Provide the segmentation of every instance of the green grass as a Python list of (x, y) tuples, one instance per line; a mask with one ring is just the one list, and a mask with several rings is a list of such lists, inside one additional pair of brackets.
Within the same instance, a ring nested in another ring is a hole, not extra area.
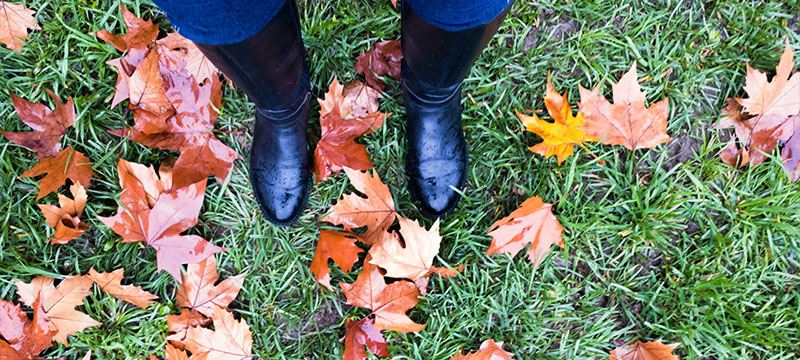
[[(462, 275), (450, 280), (433, 279), (431, 290), (410, 313), (413, 319), (428, 324), (422, 332), (409, 334), (386, 332), (392, 354), (400, 359), (447, 359), (460, 349), (476, 349), (485, 338), (499, 340), (520, 359), (604, 359), (616, 341), (659, 340), (682, 343), (677, 352), (684, 359), (794, 359), (800, 357), (800, 185), (789, 183), (777, 157), (756, 167), (735, 170), (717, 160), (725, 135), (712, 126), (726, 97), (743, 95), (745, 62), (762, 69), (774, 69), (786, 36), (794, 49), (800, 51), (800, 7), (789, 2), (735, 1), (568, 1), (519, 1), (465, 82), (464, 118), (471, 159), (470, 176), (460, 208), (441, 222), (443, 243), (437, 263), (466, 264)], [(63, 141), (90, 156), (98, 176), (89, 189), (90, 201), (83, 218), (92, 228), (85, 236), (67, 245), (49, 246), (50, 230), (36, 206), (36, 181), (16, 177), (36, 162), (29, 151), (0, 139), (0, 299), (15, 299), (13, 279), (29, 280), (38, 274), (55, 277), (125, 266), (128, 279), (161, 297), (159, 304), (142, 311), (96, 291), (81, 309), (103, 324), (70, 337), (70, 347), (56, 346), (45, 353), (49, 358), (82, 356), (89, 348), (99, 358), (134, 358), (163, 350), (167, 314), (175, 311), (173, 278), (157, 271), (154, 251), (139, 244), (124, 244), (95, 217), (115, 213), (119, 191), (115, 165), (119, 158), (151, 164), (175, 153), (151, 150), (107, 134), (130, 118), (121, 105), (109, 110), (117, 74), (105, 62), (120, 55), (114, 48), (86, 33), (104, 29), (123, 32), (116, 2), (25, 0), (41, 26), (19, 54), (0, 46), (0, 87), (26, 99), (48, 101), (42, 90), (52, 89), (64, 99), (73, 95), (79, 116)], [(249, 271), (243, 290), (232, 306), (254, 331), (254, 351), (263, 358), (326, 359), (341, 357), (345, 316), (364, 316), (369, 312), (346, 305), (342, 293), (331, 293), (316, 284), (308, 269), (318, 234), (317, 218), (350, 186), (343, 176), (316, 186), (302, 219), (288, 229), (272, 227), (261, 216), (249, 188), (246, 160), (239, 162), (225, 185), (211, 181), (196, 232), (230, 251), (218, 256), (223, 277)], [(603, 167), (582, 149), (559, 166), (526, 150), (539, 139), (523, 130), (513, 110), (541, 109), (547, 73), (552, 71), (555, 88), (576, 100), (578, 83), (588, 88), (602, 82), (604, 93), (635, 60), (650, 102), (669, 96), (670, 109), (669, 132), (676, 141), (650, 150), (630, 152), (622, 148), (593, 144), (588, 147), (608, 163)], [(400, 18), (388, 1), (305, 1), (299, 4), (315, 96), (321, 97), (335, 73), (343, 82), (355, 79), (355, 57), (376, 41), (399, 38)], [(565, 227), (566, 249), (556, 251), (534, 271), (524, 257), (483, 256), (490, 241), (485, 235), (490, 224), (535, 194), (550, 202), (567, 195), (553, 210)], [(421, 218), (406, 189), (403, 164), (405, 140), (401, 91), (391, 80), (381, 110), (396, 113), (376, 134), (365, 137), (374, 165), (409, 218)], [(217, 129), (235, 133), (217, 135), (227, 144), (246, 156), (253, 108), (241, 93), (227, 88)], [(0, 92), (0, 130), (24, 130), (5, 91)], [(124, 2), (130, 9), (168, 24), (163, 14), (149, 2)], [(333, 281), (352, 281), (356, 275), (334, 270)], [(319, 139), (319, 124), (313, 119), (311, 141)], [(56, 195), (48, 195), (42, 202), (56, 203)]]

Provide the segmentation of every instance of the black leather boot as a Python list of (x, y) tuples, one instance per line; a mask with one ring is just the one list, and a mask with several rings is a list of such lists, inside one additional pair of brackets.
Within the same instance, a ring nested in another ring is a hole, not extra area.
[(462, 31), (447, 31), (430, 24), (424, 20), (404, 1), (402, 5), (402, 84), (404, 91), (408, 143), (406, 167), (411, 195), (419, 202), (421, 212), (428, 218), (443, 217), (454, 210), (461, 196), (451, 188), (463, 188), (467, 175), (467, 150), (461, 122), (461, 83), (468, 73), (474, 61), (497, 30), (508, 12), (508, 8), (488, 23)]
[(256, 198), (266, 218), (276, 225), (287, 226), (295, 222), (304, 209), (311, 183), (310, 164), (307, 137), (309, 113), (309, 94), (310, 84), (296, 6), (293, 0), (288, 0), (279, 12), (259, 33), (239, 43), (220, 45), (197, 44), (201, 51), (256, 104), (255, 125), (250, 160), (250, 177)]

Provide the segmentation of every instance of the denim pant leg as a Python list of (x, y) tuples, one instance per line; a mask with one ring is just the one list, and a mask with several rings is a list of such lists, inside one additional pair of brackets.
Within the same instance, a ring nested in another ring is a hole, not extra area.
[(510, 5), (512, 4), (514, 0), (403, 0), (423, 19), (429, 23), (444, 30), (453, 31), (457, 31), (469, 29), (479, 25), (485, 24), (492, 20)]
[(215, 45), (236, 43), (251, 37), (263, 28), (277, 13), (287, 0), (153, 0), (166, 14), (174, 28), (183, 36), (197, 43)]

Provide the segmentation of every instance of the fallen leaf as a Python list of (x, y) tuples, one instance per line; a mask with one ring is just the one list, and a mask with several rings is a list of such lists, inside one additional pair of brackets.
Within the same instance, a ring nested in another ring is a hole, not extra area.
[(31, 306), (34, 310), (33, 321), (29, 320), (27, 314), (19, 306), (0, 299), (0, 334), (5, 341), (0, 340), (0, 359), (32, 359), (45, 349), (51, 347), (54, 333), (50, 328), (49, 320), (40, 303), (38, 296)]
[(434, 223), (430, 230), (427, 230), (416, 221), (398, 217), (400, 227), (399, 232), (402, 237), (402, 242), (395, 236), (388, 236), (373, 246), (370, 250), (371, 259), (370, 263), (386, 270), (385, 276), (397, 278), (406, 278), (414, 281), (427, 276), (431, 273), (433, 258), (438, 254), (441, 237), (439, 233), (439, 219)]
[(80, 152), (76, 151), (71, 146), (62, 150), (54, 157), (48, 157), (44, 158), (38, 163), (24, 173), (20, 178), (34, 177), (45, 174), (48, 174), (39, 180), (39, 193), (36, 199), (38, 200), (50, 193), (55, 191), (69, 179), (74, 183), (81, 183), (88, 187), (92, 178), (95, 176), (90, 159)]
[(502, 349), (503, 342), (496, 343), (493, 339), (487, 339), (480, 345), (479, 351), (465, 355), (459, 354), (454, 355), (450, 360), (512, 360), (514, 355), (511, 353), (507, 352)]
[(387, 75), (395, 79), (399, 79), (401, 75), (401, 71), (402, 49), (400, 41), (394, 40), (389, 40), (376, 43), (373, 48), (357, 57), (356, 72), (364, 75), (368, 85), (378, 90), (385, 90), (385, 82), (379, 77)]
[(167, 315), (167, 321), (168, 331), (171, 333), (177, 334), (177, 339), (183, 341), (189, 328), (201, 326), (201, 327), (205, 327), (211, 324), (211, 319), (209, 319), (199, 312), (185, 308), (182, 308), (179, 315)]
[[(169, 344), (165, 345), (165, 360), (189, 360), (189, 356), (183, 351)], [(206, 357), (199, 356), (193, 357), (193, 359), (197, 359), (201, 360)]]
[(40, 103), (33, 103), (9, 93), (12, 100), (13, 105), (22, 122), (31, 127), (34, 131), (24, 132), (10, 132), (0, 131), (8, 140), (31, 150), (37, 153), (36, 159), (57, 155), (61, 148), (60, 140), (75, 120), (75, 110), (72, 97), (67, 100), (66, 104), (60, 102), (59, 98), (50, 90), (44, 90), (52, 98), (55, 106), (53, 110)]
[(217, 271), (217, 264), (213, 255), (204, 260), (194, 264), (189, 264), (186, 272), (181, 275), (180, 289), (176, 293), (176, 299), (179, 305), (184, 308), (201, 313), (208, 317), (213, 317), (215, 308), (218, 307), (225, 309), (237, 296), (241, 288), (246, 272), (231, 278), (225, 279), (217, 285), (215, 284), (219, 278)]
[(367, 197), (361, 197), (356, 194), (346, 194), (332, 206), (330, 213), (320, 220), (343, 226), (347, 231), (366, 226), (368, 228), (360, 237), (366, 245), (372, 245), (381, 240), (385, 235), (397, 216), (394, 201), (388, 187), (382, 183), (376, 171), (373, 176), (367, 173), (344, 167), (344, 171), (355, 189)]
[(247, 359), (252, 358), (252, 334), (245, 320), (235, 320), (233, 314), (220, 307), (214, 307), (214, 313), (212, 319), (215, 330), (199, 327), (188, 328), (185, 340), (180, 340), (174, 335), (170, 335), (167, 340), (182, 343), (188, 351), (192, 352), (192, 358), (205, 355), (207, 359), (231, 360), (236, 359)]
[(216, 76), (220, 72), (213, 63), (211, 63), (193, 42), (185, 38), (176, 32), (168, 34), (163, 38), (156, 41), (159, 46), (164, 48), (159, 51), (162, 61), (166, 63), (168, 67), (177, 72), (183, 72), (185, 75), (193, 77), (195, 81), (201, 84), (206, 80)]
[[(347, 167), (357, 170), (366, 170), (374, 167), (364, 145), (356, 143), (355, 139), (380, 127), (388, 115), (377, 111), (377, 103), (377, 94), (370, 94), (375, 91), (365, 86), (353, 87), (341, 86), (335, 77), (324, 99), (319, 101), (321, 109), (320, 113), (321, 137), (317, 144), (315, 151), (314, 172), (316, 176), (317, 182), (327, 180), (330, 175), (338, 172)], [(351, 89), (345, 94), (345, 88)]]
[(340, 286), (345, 294), (348, 304), (365, 308), (372, 310), (375, 317), (375, 328), (383, 330), (389, 330), (401, 332), (414, 332), (422, 330), (426, 325), (413, 322), (405, 313), (416, 305), (419, 300), (419, 291), (414, 283), (402, 280), (387, 285), (384, 278), (380, 273), (378, 267), (369, 263), (369, 256), (365, 261), (362, 269), (355, 282), (351, 284), (340, 282)]
[(722, 116), (718, 122), (718, 126), (722, 128), (734, 127), (736, 139), (730, 142), (720, 154), (721, 159), (730, 166), (741, 167), (748, 164), (755, 165), (759, 164), (766, 160), (768, 154), (772, 153), (781, 141), (786, 141), (792, 136), (793, 122), (792, 117), (785, 117), (777, 115), (765, 115), (753, 116), (744, 112), (741, 106), (732, 99), (727, 99), (728, 104), (722, 111)]
[(153, 24), (151, 20), (146, 20), (139, 18), (133, 13), (128, 10), (124, 5), (120, 4), (120, 8), (124, 22), (127, 28), (127, 34), (123, 35), (115, 35), (106, 30), (96, 31), (95, 35), (114, 46), (118, 51), (142, 50), (155, 41), (159, 30), (157, 25)]
[(648, 108), (645, 104), (645, 97), (646, 93), (642, 91), (637, 81), (636, 62), (630, 69), (617, 83), (612, 85), (613, 99), (613, 105), (599, 94), (599, 85), (591, 91), (579, 86), (581, 100), (579, 104), (580, 112), (583, 113), (586, 125), (580, 128), (591, 138), (600, 139), (603, 144), (612, 145), (622, 145), (631, 150), (647, 148), (652, 148), (671, 139), (666, 133), (668, 114), (668, 99), (664, 98)]
[[(138, 196), (138, 201), (129, 201), (130, 204), (138, 204), (139, 208), (128, 208), (120, 207), (117, 214), (111, 217), (98, 217), (103, 223), (123, 238), (123, 242), (133, 242), (142, 241), (153, 247), (157, 254), (157, 264), (158, 270), (165, 270), (177, 279), (180, 279), (181, 264), (191, 264), (199, 262), (216, 253), (225, 250), (214, 245), (197, 235), (179, 235), (183, 232), (196, 225), (199, 212), (202, 205), (205, 192), (205, 180), (193, 184), (161, 193), (152, 208), (142, 206), (147, 203), (146, 196), (143, 191), (137, 195), (132, 191), (130, 196)], [(125, 194), (129, 184), (121, 177), (121, 185)]]
[[(130, 109), (139, 109), (154, 114), (153, 118), (160, 120), (165, 119), (174, 112), (173, 107), (163, 88), (164, 84), (159, 65), (159, 52), (155, 49), (148, 52), (144, 59), (136, 68), (132, 75), (127, 79)], [(144, 123), (137, 120), (137, 124), (141, 130), (146, 133), (156, 133), (166, 130), (166, 123), (157, 121)]]
[(371, 318), (365, 318), (357, 321), (346, 319), (346, 334), (344, 339), (345, 347), (342, 360), (364, 360), (368, 359), (368, 355), (365, 350), (365, 346), (374, 356), (385, 357), (392, 357), (388, 350), (388, 345), (385, 339), (379, 330), (375, 328), (375, 320)]
[(791, 136), (783, 146), (781, 153), (782, 159), (784, 160), (783, 167), (789, 177), (790, 181), (795, 182), (800, 180), (800, 115), (795, 115), (792, 119), (793, 130)]
[(21, 4), (16, 4), (4, 1), (0, 1), (0, 42), (4, 43), (9, 49), (14, 50), (23, 46), (24, 40), (28, 40), (28, 29), (36, 30), (41, 28), (35, 22), (34, 16), (36, 11), (27, 8)]
[(573, 154), (573, 147), (584, 142), (598, 140), (586, 135), (580, 128), (585, 125), (582, 112), (578, 112), (577, 116), (573, 116), (566, 94), (562, 95), (555, 91), (548, 75), (545, 98), (545, 106), (554, 122), (548, 122), (540, 119), (537, 115), (529, 116), (520, 113), (516, 113), (527, 130), (542, 137), (543, 142), (529, 148), (529, 150), (546, 158), (555, 155), (560, 165), (568, 156)]
[(609, 360), (678, 360), (678, 357), (671, 352), (681, 343), (669, 344), (663, 344), (660, 340), (655, 342), (642, 342), (638, 341), (616, 348), (610, 352)]
[(487, 235), (492, 236), (492, 241), (486, 255), (502, 253), (507, 253), (513, 257), (528, 244), (532, 244), (527, 253), (528, 257), (535, 269), (541, 261), (549, 252), (552, 244), (564, 248), (564, 243), (561, 234), (564, 228), (552, 213), (552, 204), (543, 203), (540, 197), (536, 196), (528, 199), (521, 204), (519, 208), (506, 217), (495, 222), (491, 227)]
[(78, 182), (70, 186), (70, 191), (74, 199), (71, 199), (58, 193), (59, 206), (44, 204), (37, 204), (44, 216), (49, 226), (56, 229), (54, 235), (51, 240), (51, 244), (66, 244), (71, 240), (80, 237), (88, 230), (89, 226), (80, 220), (83, 211), (88, 198), (85, 188)]
[(358, 236), (348, 233), (339, 231), (323, 229), (320, 233), (314, 256), (310, 265), (310, 269), (318, 282), (333, 292), (330, 282), (330, 270), (328, 267), (328, 260), (331, 259), (346, 273), (350, 271), (355, 263), (358, 259), (359, 254), (365, 252), (355, 244), (358, 240)]
[(41, 299), (41, 304), (44, 314), (49, 318), (50, 330), (55, 332), (54, 340), (67, 346), (67, 335), (73, 335), (89, 327), (100, 325), (100, 323), (74, 308), (83, 304), (83, 299), (91, 294), (92, 278), (85, 276), (75, 276), (62, 280), (57, 287), (54, 287), (54, 279), (42, 276), (33, 279), (31, 283), (25, 283), (19, 280), (14, 280), (20, 300), (28, 306), (34, 307), (37, 298)]
[(91, 268), (88, 275), (99, 287), (103, 291), (115, 298), (128, 302), (141, 308), (146, 308), (155, 301), (152, 300), (159, 298), (157, 296), (145, 291), (140, 286), (126, 285), (122, 285), (121, 282), (123, 278), (124, 268), (120, 268), (115, 270), (110, 273), (99, 273)]
[(776, 73), (771, 82), (767, 80), (766, 74), (752, 68), (747, 64), (746, 82), (744, 89), (750, 97), (738, 100), (745, 112), (754, 115), (787, 117), (800, 113), (800, 75), (792, 73), (794, 67), (793, 54), (787, 37), (784, 51), (776, 68)]

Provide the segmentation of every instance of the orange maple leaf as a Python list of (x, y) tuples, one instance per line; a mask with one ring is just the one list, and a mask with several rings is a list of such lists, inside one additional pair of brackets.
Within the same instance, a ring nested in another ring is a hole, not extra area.
[(13, 50), (18, 49), (23, 46), (25, 40), (29, 39), (27, 29), (41, 29), (35, 22), (34, 16), (36, 11), (27, 8), (23, 5), (0, 1), (0, 42), (4, 43), (9, 49)]
[(177, 334), (168, 336), (167, 340), (181, 344), (192, 353), (192, 358), (220, 359), (246, 359), (252, 357), (252, 334), (245, 320), (235, 320), (233, 314), (220, 307), (214, 307), (212, 319), (215, 330), (199, 327), (188, 328), (185, 339), (178, 338)]
[(385, 339), (379, 330), (375, 328), (375, 320), (371, 318), (364, 318), (358, 321), (354, 321), (348, 318), (346, 321), (346, 334), (344, 338), (345, 349), (341, 360), (363, 360), (368, 358), (365, 347), (374, 355), (381, 357), (392, 357), (388, 350), (388, 345)]
[(46, 106), (40, 103), (33, 103), (9, 93), (16, 111), (22, 121), (34, 130), (29, 132), (12, 132), (0, 131), (8, 140), (25, 147), (37, 153), (36, 159), (41, 159), (50, 156), (55, 156), (61, 149), (60, 141), (67, 129), (75, 122), (75, 110), (72, 97), (68, 98), (66, 104), (60, 102), (59, 98), (51, 90), (44, 90), (53, 100), (55, 107), (52, 111)]
[(660, 340), (655, 342), (642, 342), (638, 340), (634, 342), (617, 348), (610, 352), (609, 360), (678, 360), (678, 357), (672, 353), (681, 343), (669, 344), (663, 344)]
[(202, 83), (211, 78), (216, 77), (219, 71), (214, 64), (210, 62), (193, 42), (185, 38), (176, 32), (167, 34), (164, 38), (156, 40), (157, 45), (162, 48), (159, 52), (165, 65), (174, 71), (181, 72), (194, 78), (196, 82)]
[(33, 359), (43, 350), (52, 346), (52, 340), (55, 332), (50, 329), (50, 322), (41, 304), (41, 299), (37, 297), (32, 304), (34, 311), (33, 321), (29, 320), (27, 314), (19, 306), (0, 299), (0, 334), (5, 341), (0, 340), (0, 359)]
[(89, 226), (80, 220), (83, 211), (88, 198), (85, 188), (78, 182), (69, 187), (74, 199), (71, 199), (58, 193), (59, 202), (59, 206), (44, 204), (37, 204), (44, 215), (47, 222), (50, 227), (55, 228), (55, 232), (51, 240), (51, 244), (66, 244), (71, 240), (80, 237), (88, 230)]
[(747, 113), (754, 115), (774, 115), (782, 117), (787, 117), (800, 113), (800, 74), (792, 74), (794, 67), (793, 54), (787, 37), (784, 51), (776, 68), (776, 73), (771, 82), (767, 81), (767, 75), (747, 65), (746, 83), (744, 89), (750, 97), (743, 99), (737, 99)]
[(508, 253), (513, 257), (528, 244), (532, 244), (527, 253), (529, 259), (533, 266), (537, 267), (541, 261), (550, 251), (550, 247), (554, 244), (563, 248), (564, 244), (561, 234), (564, 229), (552, 213), (552, 204), (543, 203), (540, 197), (536, 196), (528, 199), (521, 204), (519, 208), (506, 217), (495, 222), (490, 228), (488, 235), (492, 237), (492, 241), (486, 255), (502, 253)]
[(646, 92), (642, 92), (637, 80), (636, 62), (634, 62), (629, 71), (620, 78), (619, 82), (612, 85), (613, 99), (613, 105), (604, 97), (599, 94), (599, 84), (591, 91), (579, 86), (581, 101), (579, 105), (580, 110), (584, 115), (586, 125), (580, 128), (590, 137), (601, 140), (603, 144), (612, 145), (622, 145), (631, 150), (647, 148), (652, 148), (671, 139), (666, 133), (668, 114), (668, 98), (666, 98), (646, 108), (645, 99)]
[(188, 265), (187, 271), (182, 274), (180, 287), (176, 294), (176, 299), (179, 305), (192, 311), (196, 311), (201, 313), (208, 317), (213, 317), (215, 307), (226, 308), (235, 299), (241, 288), (247, 272), (238, 275), (234, 277), (228, 278), (216, 285), (215, 284), (219, 278), (216, 260), (213, 255), (198, 263)]
[(89, 327), (100, 325), (100, 323), (74, 308), (83, 304), (83, 299), (90, 294), (93, 281), (86, 275), (71, 277), (61, 281), (57, 287), (54, 286), (54, 279), (42, 276), (36, 277), (29, 283), (25, 283), (19, 280), (14, 280), (20, 300), (27, 305), (33, 307), (39, 298), (45, 315), (49, 318), (50, 330), (55, 331), (54, 340), (67, 346), (67, 335), (73, 335)]
[(502, 348), (503, 342), (496, 343), (493, 339), (486, 339), (481, 345), (478, 351), (464, 355), (460, 354), (460, 353), (453, 356), (450, 360), (513, 360), (513, 354), (505, 351)]
[(355, 263), (358, 259), (359, 254), (365, 252), (354, 243), (359, 240), (358, 236), (350, 233), (332, 230), (322, 229), (320, 233), (314, 256), (310, 265), (310, 270), (314, 275), (318, 282), (333, 292), (330, 282), (330, 270), (328, 266), (328, 260), (332, 259), (345, 273), (350, 271)]
[(579, 128), (585, 125), (583, 115), (580, 111), (576, 116), (572, 116), (572, 111), (567, 99), (566, 92), (563, 96), (555, 91), (548, 75), (545, 97), (545, 106), (554, 122), (548, 122), (540, 119), (537, 115), (529, 116), (520, 113), (516, 113), (527, 130), (542, 136), (543, 142), (530, 147), (529, 150), (546, 158), (555, 155), (559, 165), (569, 156), (573, 154), (573, 148), (576, 144), (583, 147), (582, 143), (588, 141), (596, 141), (598, 140), (587, 135)]
[(452, 276), (456, 274), (447, 269), (432, 266), (433, 259), (438, 253), (441, 240), (439, 233), (439, 220), (437, 219), (429, 231), (415, 221), (397, 217), (400, 225), (399, 232), (402, 237), (402, 242), (395, 236), (387, 236), (373, 246), (369, 252), (372, 258), (369, 262), (386, 270), (385, 276), (400, 278), (405, 278), (415, 281), (425, 277), (432, 273), (439, 273), (445, 276)]
[(24, 173), (20, 178), (35, 177), (41, 175), (46, 174), (43, 178), (39, 180), (39, 193), (36, 199), (38, 200), (50, 193), (55, 191), (69, 179), (74, 183), (86, 184), (86, 188), (90, 185), (91, 179), (95, 176), (90, 159), (80, 152), (74, 151), (72, 147), (67, 147), (59, 152), (56, 156), (43, 158), (40, 163), (38, 163)]
[(123, 278), (124, 268), (120, 268), (108, 273), (99, 273), (93, 268), (91, 268), (88, 275), (98, 286), (100, 289), (113, 297), (127, 302), (142, 308), (146, 308), (155, 301), (158, 297), (144, 290), (140, 286), (126, 285), (122, 285), (121, 282)]

